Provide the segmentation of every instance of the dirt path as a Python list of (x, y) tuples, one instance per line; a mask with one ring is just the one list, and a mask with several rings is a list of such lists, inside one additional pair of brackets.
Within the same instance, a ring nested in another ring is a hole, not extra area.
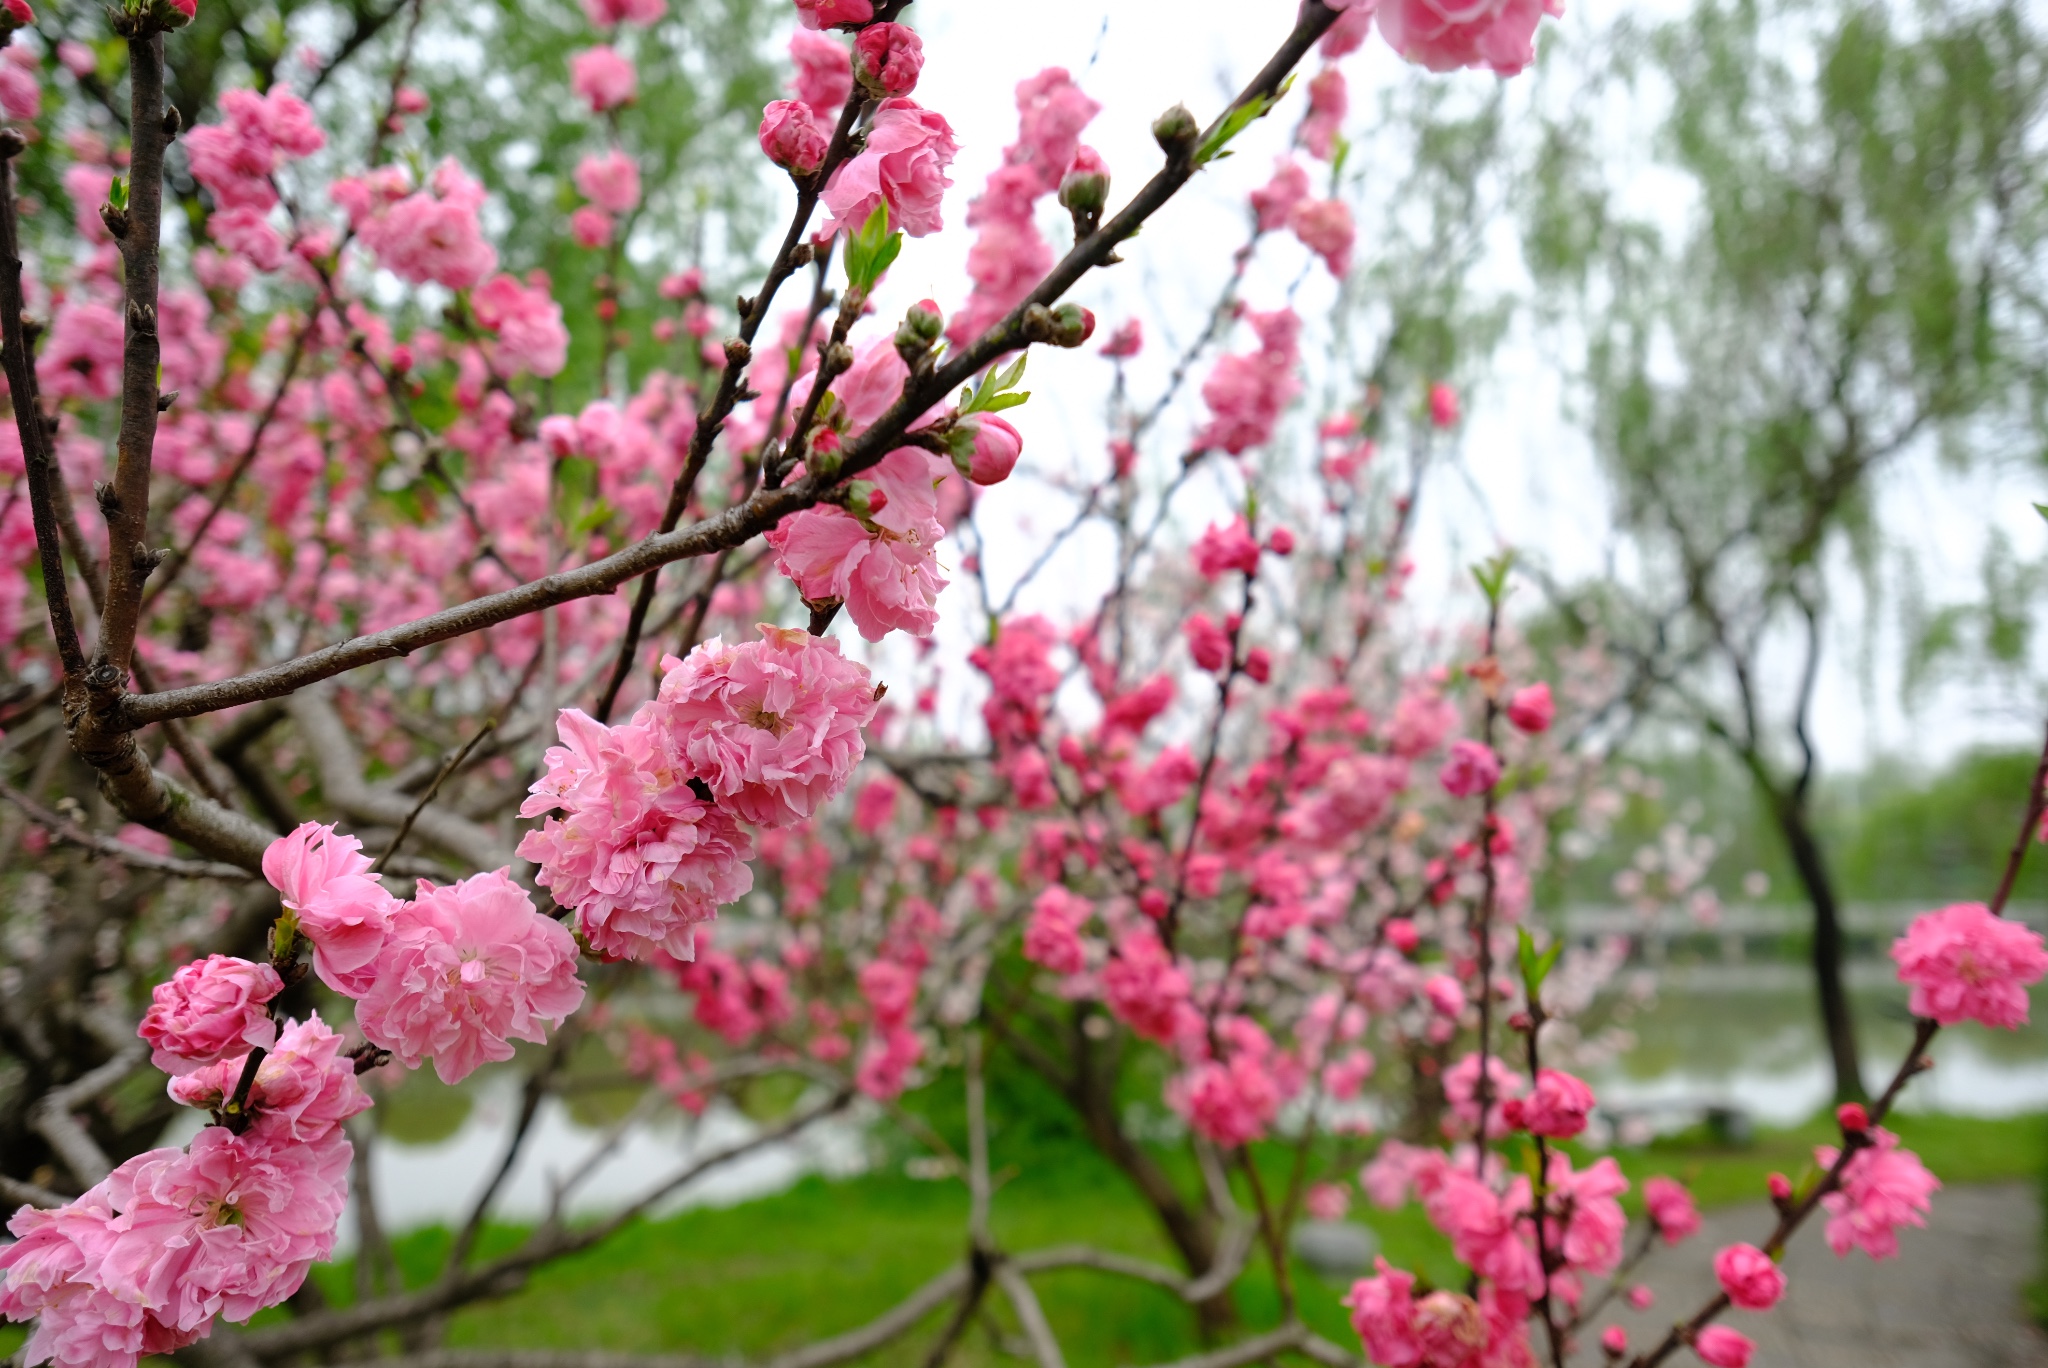
[[(1829, 1250), (1817, 1225), (1802, 1229), (1784, 1261), (1789, 1289), (1782, 1305), (1766, 1315), (1731, 1311), (1724, 1322), (1757, 1340), (1754, 1368), (2048, 1368), (2048, 1336), (2028, 1321), (2021, 1289), (2038, 1265), (2040, 1209), (2033, 1187), (2016, 1185), (1947, 1188), (1936, 1194), (1928, 1228), (1902, 1232), (1900, 1258), (1877, 1263), (1858, 1251), (1839, 1259)], [(1711, 1212), (1700, 1235), (1677, 1250), (1660, 1251), (1646, 1266), (1657, 1303), (1646, 1312), (1622, 1312), (1635, 1349), (1654, 1342), (1677, 1316), (1688, 1314), (1715, 1288), (1710, 1262), (1716, 1249), (1739, 1240), (1759, 1241), (1772, 1225), (1768, 1208), (1759, 1204)], [(1673, 1362), (1699, 1366), (1689, 1354)]]

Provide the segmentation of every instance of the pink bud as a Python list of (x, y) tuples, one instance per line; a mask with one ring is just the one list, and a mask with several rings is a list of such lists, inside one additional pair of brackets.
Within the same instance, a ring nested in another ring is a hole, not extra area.
[(1627, 1353), (1629, 1340), (1625, 1328), (1618, 1325), (1610, 1325), (1602, 1332), (1601, 1339), (1602, 1350), (1610, 1357), (1619, 1358)]
[(1777, 1303), (1786, 1288), (1785, 1275), (1772, 1259), (1760, 1249), (1747, 1243), (1738, 1243), (1719, 1250), (1714, 1261), (1714, 1270), (1721, 1287), (1736, 1307), (1746, 1310), (1767, 1310)]
[(1635, 1284), (1628, 1289), (1625, 1295), (1626, 1300), (1633, 1309), (1640, 1311), (1649, 1309), (1655, 1303), (1655, 1295), (1650, 1288), (1642, 1284)]
[(660, 282), (659, 291), (663, 298), (678, 302), (689, 300), (701, 294), (703, 289), (703, 274), (701, 268), (693, 267), (685, 271), (668, 275)]
[(1460, 407), (1458, 394), (1450, 385), (1439, 382), (1432, 385), (1429, 391), (1429, 406), (1431, 422), (1439, 428), (1448, 428), (1457, 424), (1460, 417)]
[(1267, 546), (1275, 555), (1285, 556), (1290, 554), (1295, 546), (1295, 537), (1286, 527), (1277, 527), (1269, 534)]
[(397, 113), (408, 116), (415, 116), (427, 113), (431, 107), (429, 97), (419, 89), (409, 86), (403, 86), (396, 92), (394, 107)]
[(1154, 920), (1163, 920), (1167, 913), (1169, 905), (1165, 894), (1157, 888), (1147, 888), (1139, 895), (1138, 904), (1141, 913)]
[(1555, 707), (1548, 684), (1540, 682), (1521, 689), (1511, 696), (1507, 709), (1508, 719), (1517, 729), (1530, 734), (1537, 734), (1546, 731), (1554, 721)]
[(1119, 438), (1111, 440), (1109, 447), (1115, 477), (1119, 479), (1129, 478), (1135, 466), (1137, 453), (1135, 445), (1128, 440)]
[(1412, 921), (1406, 918), (1395, 918), (1388, 921), (1385, 926), (1385, 935), (1389, 944), (1403, 954), (1412, 954), (1420, 944), (1419, 932)]
[(1701, 1359), (1713, 1368), (1747, 1368), (1755, 1346), (1749, 1338), (1729, 1328), (1717, 1325), (1710, 1325), (1700, 1330), (1694, 1340), (1694, 1350)]
[(183, 16), (187, 21), (196, 19), (196, 0), (169, 0), (171, 8)]
[(1789, 1201), (1793, 1193), (1792, 1185), (1788, 1177), (1782, 1173), (1773, 1172), (1768, 1179), (1768, 1187), (1770, 1195), (1774, 1201), (1780, 1202)]
[(921, 39), (909, 26), (895, 23), (882, 23), (862, 29), (855, 42), (852, 60), (854, 74), (869, 92), (879, 97), (906, 96), (915, 89), (925, 59)]
[(1272, 663), (1270, 653), (1263, 647), (1250, 650), (1245, 657), (1244, 672), (1257, 683), (1264, 685), (1271, 677)]
[(391, 354), (391, 369), (398, 374), (408, 373), (413, 367), (415, 360), (412, 348), (404, 344), (399, 344), (393, 347)]
[(25, 0), (4, 0), (4, 9), (6, 18), (10, 23), (10, 27), (26, 27), (34, 24), (35, 18), (32, 8)]
[(1106, 205), (1110, 176), (1106, 162), (1092, 147), (1080, 145), (1063, 174), (1058, 189), (1059, 204), (1071, 211), (1099, 214)]
[(810, 106), (798, 101), (778, 100), (766, 105), (759, 131), (760, 146), (770, 161), (795, 175), (810, 175), (822, 164), (829, 146), (829, 138)]
[(995, 415), (981, 415), (976, 418), (973, 450), (966, 473), (973, 483), (986, 486), (1000, 483), (1009, 476), (1021, 454), (1021, 436), (1009, 422)]
[(570, 217), (571, 234), (580, 246), (592, 249), (603, 247), (611, 241), (613, 226), (612, 218), (602, 210), (586, 205), (575, 210)]
[(1850, 1135), (1860, 1134), (1868, 1130), (1870, 1124), (1867, 1112), (1861, 1104), (1850, 1102), (1838, 1107), (1836, 1118), (1843, 1132)]

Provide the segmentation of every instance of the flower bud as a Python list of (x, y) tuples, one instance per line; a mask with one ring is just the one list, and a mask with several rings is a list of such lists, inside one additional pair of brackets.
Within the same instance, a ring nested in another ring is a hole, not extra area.
[(1060, 205), (1075, 214), (1099, 215), (1106, 205), (1110, 176), (1106, 161), (1092, 148), (1082, 144), (1077, 149), (1059, 184), (1058, 195)]
[(1867, 1111), (1860, 1103), (1849, 1102), (1839, 1107), (1836, 1114), (1837, 1120), (1845, 1135), (1858, 1135), (1868, 1130), (1870, 1125)]
[(1460, 417), (1460, 403), (1457, 391), (1447, 383), (1437, 382), (1430, 387), (1428, 399), (1431, 423), (1438, 428), (1448, 428), (1456, 425)]
[(1244, 671), (1254, 682), (1262, 685), (1268, 682), (1271, 676), (1272, 664), (1270, 653), (1265, 647), (1251, 649), (1246, 655), (1243, 666)]
[(881, 23), (862, 29), (855, 42), (852, 58), (852, 71), (864, 89), (878, 98), (909, 95), (915, 88), (925, 60), (920, 37), (905, 24)]
[(1177, 104), (1156, 119), (1152, 130), (1156, 141), (1170, 160), (1179, 160), (1191, 154), (1200, 135), (1200, 130), (1192, 113), (1183, 104)]
[(35, 21), (33, 10), (25, 0), (5, 0), (0, 5), (0, 32), (11, 32), (15, 29), (32, 26)]
[(770, 161), (795, 175), (808, 175), (818, 170), (824, 159), (829, 146), (829, 138), (810, 106), (798, 101), (777, 99), (766, 106), (759, 131), (760, 146)]
[(1290, 555), (1295, 545), (1295, 539), (1291, 531), (1284, 527), (1277, 527), (1269, 534), (1267, 546), (1275, 555), (1285, 556)]
[(1782, 1203), (1790, 1200), (1793, 1193), (1792, 1185), (1788, 1177), (1782, 1173), (1774, 1172), (1768, 1177), (1768, 1187), (1769, 1193), (1774, 1202)]
[(943, 332), (945, 319), (942, 312), (934, 301), (926, 299), (910, 307), (895, 335), (894, 346), (907, 364), (913, 364), (936, 344)]
[(1617, 1359), (1627, 1354), (1629, 1341), (1626, 1329), (1618, 1325), (1611, 1325), (1602, 1330), (1601, 1343), (1604, 1354), (1610, 1358)]
[(1138, 906), (1143, 914), (1155, 921), (1163, 920), (1169, 909), (1169, 904), (1165, 894), (1157, 888), (1147, 888), (1139, 895)]
[(1052, 331), (1049, 340), (1055, 345), (1065, 348), (1076, 348), (1086, 343), (1095, 330), (1096, 320), (1092, 312), (1079, 305), (1068, 303), (1059, 306), (1052, 311)]
[(1022, 437), (1009, 422), (995, 415), (984, 414), (976, 416), (968, 426), (972, 433), (971, 451), (963, 458), (956, 455), (955, 462), (965, 476), (975, 484), (986, 486), (1000, 483), (1010, 475), (1021, 454)]

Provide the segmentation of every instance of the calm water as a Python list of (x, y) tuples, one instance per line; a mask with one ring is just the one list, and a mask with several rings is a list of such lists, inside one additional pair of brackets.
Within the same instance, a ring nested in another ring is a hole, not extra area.
[[(1646, 1007), (1619, 1009), (1635, 1043), (1613, 1064), (1586, 1070), (1610, 1114), (1636, 1118), (1635, 1126), (1689, 1124), (1705, 1106), (1737, 1106), (1760, 1124), (1792, 1124), (1811, 1115), (1827, 1103), (1831, 1089), (1809, 991), (1796, 969), (1770, 964), (1666, 972), (1660, 992)], [(391, 1228), (461, 1221), (500, 1161), (519, 1099), (514, 1076), (486, 1072), (461, 1089), (443, 1089), (429, 1075), (380, 1094), (373, 1174), (380, 1211)], [(1936, 1067), (1909, 1085), (1905, 1107), (1990, 1117), (2048, 1108), (2048, 1030), (2038, 1024), (2009, 1034), (1970, 1026), (1944, 1032), (1934, 1047)], [(696, 1121), (668, 1110), (628, 1125), (615, 1151), (594, 1168), (566, 1205), (578, 1214), (618, 1208), (680, 1168), (750, 1136), (754, 1124), (731, 1107), (718, 1106)], [(863, 1121), (855, 1119), (817, 1128), (800, 1139), (763, 1148), (716, 1170), (665, 1200), (661, 1209), (736, 1202), (782, 1189), (807, 1172), (853, 1173), (867, 1161)], [(553, 1191), (606, 1142), (619, 1116), (587, 1098), (572, 1106), (552, 1099), (545, 1103), (497, 1208), (506, 1218), (532, 1220), (546, 1213)], [(1855, 1002), (1869, 1083), (1881, 1087), (1912, 1037), (1902, 993), (1860, 970)], [(1597, 1009), (1611, 1020), (1616, 1002)]]

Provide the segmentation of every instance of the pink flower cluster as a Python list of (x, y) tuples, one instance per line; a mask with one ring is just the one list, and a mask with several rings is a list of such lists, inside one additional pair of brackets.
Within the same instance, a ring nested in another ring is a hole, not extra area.
[(751, 888), (751, 842), (739, 821), (775, 828), (798, 824), (843, 790), (865, 751), (860, 731), (874, 715), (877, 699), (866, 668), (841, 657), (837, 642), (763, 625), (760, 640), (729, 647), (714, 637), (681, 661), (668, 658), (659, 696), (627, 724), (609, 728), (572, 709), (560, 715), (561, 746), (552, 748), (520, 814), (530, 817), (561, 810), (522, 840), (518, 853), (541, 864), (539, 881), (578, 913), (578, 926), (591, 945), (606, 955), (641, 959), (661, 952), (685, 962), (694, 956), (694, 928)]
[(273, 843), (264, 858), (264, 872), (313, 946), (315, 970), (331, 988), (357, 1000), (356, 1021), (371, 1043), (391, 1051), (410, 1068), (431, 1057), (443, 1082), (458, 1082), (484, 1063), (512, 1058), (511, 1039), (542, 1042), (547, 1024), (559, 1025), (582, 1001), (584, 990), (575, 973), (576, 947), (567, 930), (537, 912), (529, 895), (501, 871), (481, 874), (442, 888), (421, 880), (413, 900), (400, 902), (380, 887), (355, 839), (309, 822)]
[(216, 954), (177, 969), (170, 981), (155, 986), (152, 1004), (139, 1024), (138, 1033), (152, 1048), (152, 1064), (171, 1075), (188, 1074), (231, 1055), (239, 1056), (275, 1044), (276, 1028), (265, 1005), (283, 989), (282, 979), (271, 966)]
[(308, 106), (281, 83), (264, 95), (248, 89), (229, 89), (220, 98), (223, 122), (193, 128), (183, 139), (192, 176), (212, 193), (218, 207), (207, 223), (210, 236), (260, 270), (277, 270), (285, 260), (285, 241), (267, 219), (280, 200), (273, 176), (287, 162), (308, 156), (324, 147), (325, 137)]
[[(889, 453), (862, 474), (861, 480), (872, 487), (864, 516), (833, 505), (813, 506), (787, 518), (765, 536), (779, 571), (793, 581), (804, 600), (813, 605), (841, 602), (864, 638), (874, 642), (899, 629), (923, 638), (937, 628), (936, 598), (948, 582), (938, 573), (936, 548), (945, 536), (935, 489), (950, 468), (922, 448), (902, 447)], [(886, 340), (873, 345), (895, 354)]]
[(2041, 935), (2021, 923), (1994, 916), (1984, 904), (1965, 902), (1919, 916), (1891, 948), (1900, 980), (1912, 988), (1908, 1008), (1916, 1015), (1933, 1019), (1945, 1027), (1971, 1019), (1989, 1026), (2015, 1029), (2028, 1021), (2028, 987), (2048, 973), (2048, 954)]
[(1300, 319), (1290, 308), (1263, 313), (1248, 310), (1243, 316), (1258, 338), (1260, 347), (1252, 353), (1225, 355), (1204, 383), (1201, 394), (1210, 412), (1210, 420), (1194, 437), (1198, 449), (1219, 448), (1234, 457), (1271, 441), (1280, 416), (1299, 391), (1300, 383), (1294, 373), (1299, 355)]
[[(1861, 1248), (1875, 1260), (1897, 1256), (1899, 1227), (1924, 1226), (1932, 1195), (1941, 1185), (1913, 1153), (1900, 1147), (1898, 1136), (1878, 1126), (1868, 1130), (1868, 1144), (1856, 1150), (1843, 1169), (1839, 1189), (1822, 1197), (1822, 1206), (1829, 1214), (1824, 1234), (1836, 1255), (1845, 1257), (1851, 1248)], [(1816, 1161), (1824, 1170), (1832, 1167), (1840, 1153), (1831, 1146), (1816, 1149)]]
[(453, 289), (470, 289), (482, 283), (497, 267), (497, 253), (484, 239), (477, 215), (485, 198), (484, 188), (451, 158), (437, 166), (426, 187), (414, 190), (406, 172), (398, 167), (379, 167), (360, 177), (340, 177), (329, 186), (329, 195), (349, 216), (358, 238), (377, 255), (380, 264), (405, 280), (417, 284), (433, 281)]
[[(239, 1134), (218, 1123), (202, 1130), (187, 1149), (161, 1148), (138, 1154), (76, 1200), (52, 1211), (23, 1206), (8, 1224), (17, 1241), (0, 1252), (0, 1313), (15, 1321), (36, 1318), (24, 1362), (76, 1368), (132, 1368), (141, 1355), (169, 1353), (205, 1337), (217, 1317), (240, 1322), (296, 1293), (313, 1263), (329, 1256), (343, 1209), (352, 1150), (339, 1123), (370, 1105), (336, 1036), (316, 1018), (287, 1025), (256, 1072), (245, 1106), (252, 1119)], [(182, 1103), (219, 1109), (244, 1071), (244, 1058), (228, 1057), (171, 1082), (171, 1094)]]
[(919, 238), (942, 228), (941, 199), (952, 183), (945, 173), (958, 149), (949, 123), (940, 115), (900, 95), (882, 100), (871, 120), (862, 151), (837, 169), (820, 198), (831, 214), (830, 231), (858, 231), (879, 205), (887, 207), (889, 228)]

